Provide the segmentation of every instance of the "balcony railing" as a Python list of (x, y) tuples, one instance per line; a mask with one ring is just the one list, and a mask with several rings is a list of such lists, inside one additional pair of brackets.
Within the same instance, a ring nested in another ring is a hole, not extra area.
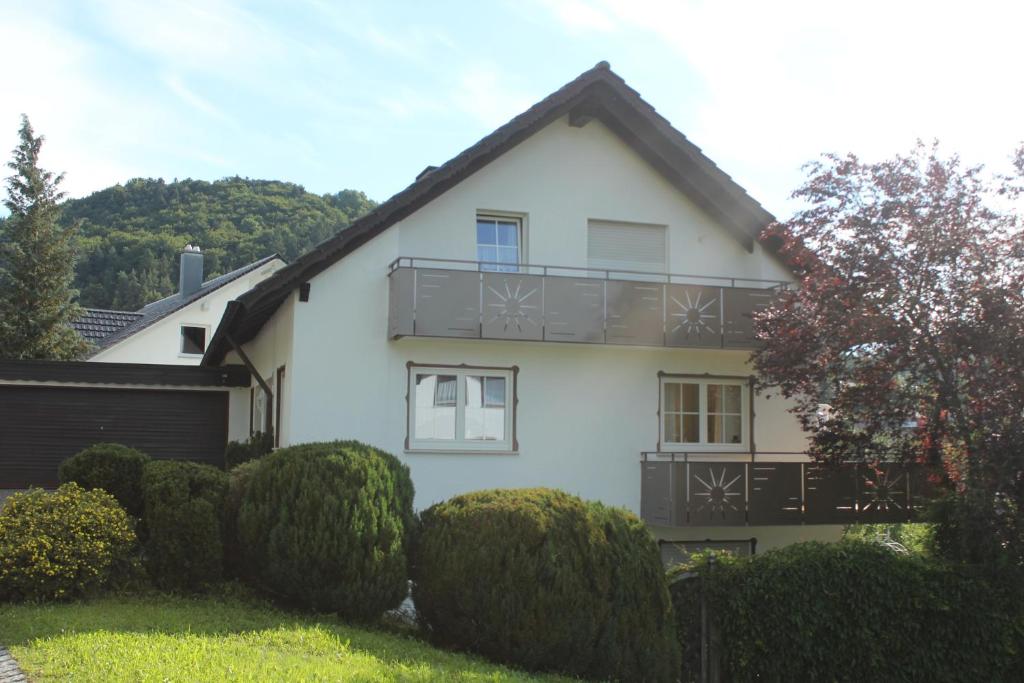
[[(752, 315), (767, 305), (778, 290), (788, 285), (783, 281), (550, 266), (401, 257), (389, 265), (389, 337), (411, 336), (586, 343), (672, 347), (749, 349), (757, 347)], [(497, 272), (498, 268), (516, 270), (512, 272)]]
[[(884, 464), (877, 467), (854, 463), (831, 465), (808, 462), (779, 462), (780, 456), (799, 456), (795, 453), (762, 453), (743, 461), (716, 460), (716, 454), (701, 453), (698, 460), (686, 454), (662, 453), (643, 453), (641, 457), (641, 517), (650, 524), (674, 527), (876, 523), (914, 522), (925, 504), (933, 498), (937, 489), (929, 479), (929, 470), (925, 467)], [(736, 458), (736, 453), (717, 455), (723, 458)]]

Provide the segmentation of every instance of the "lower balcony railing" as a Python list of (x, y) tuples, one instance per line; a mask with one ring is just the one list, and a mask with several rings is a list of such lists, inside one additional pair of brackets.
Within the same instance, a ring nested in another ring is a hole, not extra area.
[(389, 337), (414, 336), (635, 345), (644, 346), (749, 349), (757, 347), (752, 313), (765, 307), (786, 282), (764, 280), (548, 266), (402, 257), (389, 266)]
[[(876, 523), (914, 522), (925, 504), (934, 497), (937, 488), (929, 479), (930, 470), (924, 467), (883, 464), (877, 467), (856, 463), (829, 465), (810, 462), (781, 462), (760, 459), (803, 455), (796, 453), (762, 453), (746, 461), (715, 460), (716, 454), (643, 453), (641, 461), (641, 517), (650, 524), (675, 527)], [(734, 452), (719, 457), (736, 457)]]

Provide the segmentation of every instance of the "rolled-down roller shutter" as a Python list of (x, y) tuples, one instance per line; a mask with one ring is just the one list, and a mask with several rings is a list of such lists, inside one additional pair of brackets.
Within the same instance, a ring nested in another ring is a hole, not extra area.
[(57, 486), (57, 468), (63, 460), (90, 445), (101, 442), (116, 442), (140, 449), (155, 458), (189, 459), (222, 467), (227, 436), (228, 396), (224, 391), (126, 389), (12, 385), (0, 385), (0, 489), (22, 488), (30, 486)]
[(596, 270), (657, 272), (662, 273), (667, 271), (666, 256), (666, 227), (658, 225), (626, 223), (592, 220), (588, 222), (588, 266)]

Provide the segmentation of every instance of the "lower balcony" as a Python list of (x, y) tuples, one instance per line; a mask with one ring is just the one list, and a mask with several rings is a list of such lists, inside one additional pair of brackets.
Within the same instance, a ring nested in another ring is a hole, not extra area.
[(743, 461), (715, 460), (736, 455), (700, 454), (699, 459), (684, 454), (643, 453), (641, 457), (641, 517), (651, 525), (681, 527), (877, 523), (894, 523), (916, 521), (922, 509), (934, 496), (936, 488), (929, 480), (929, 470), (923, 467), (884, 464), (877, 468), (853, 463), (835, 466), (804, 462), (778, 462), (779, 456), (800, 456), (795, 453), (761, 454)]
[[(647, 273), (548, 266), (495, 264), (480, 262), (401, 257), (389, 266), (389, 338), (409, 336), (630, 345), (683, 348), (752, 349), (758, 345), (754, 332), (753, 313), (765, 307), (779, 289), (787, 286), (787, 282), (717, 277)], [(516, 272), (495, 272), (496, 268), (512, 269)]]

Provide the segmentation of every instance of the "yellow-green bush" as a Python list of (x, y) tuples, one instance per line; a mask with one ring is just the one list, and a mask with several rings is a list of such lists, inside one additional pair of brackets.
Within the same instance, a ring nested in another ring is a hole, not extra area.
[(500, 489), (465, 494), (429, 508), (422, 515), (412, 563), (414, 602), (429, 637), (441, 645), (478, 652), (492, 659), (526, 669), (556, 671), (592, 679), (635, 681), (675, 681), (680, 666), (669, 595), (657, 546), (642, 522), (629, 512), (589, 502), (560, 491), (548, 489)]
[(14, 494), (7, 499), (0, 510), (0, 600), (48, 600), (72, 598), (92, 592), (131, 575), (135, 553), (136, 541), (132, 519), (110, 494), (98, 489), (88, 491), (73, 483), (67, 483), (53, 492), (36, 489)]

